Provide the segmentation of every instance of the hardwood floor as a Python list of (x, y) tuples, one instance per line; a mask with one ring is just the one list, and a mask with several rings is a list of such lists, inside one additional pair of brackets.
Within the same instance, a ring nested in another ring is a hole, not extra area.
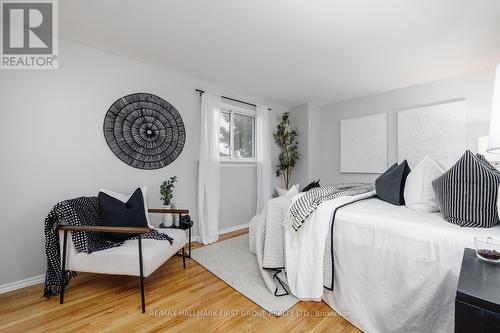
[[(174, 256), (151, 276), (145, 279), (146, 299), (146, 314), (141, 314), (139, 284), (137, 277), (90, 274), (82, 273), (72, 280), (65, 296), (65, 304), (60, 306), (58, 296), (47, 299), (42, 298), (42, 285), (36, 285), (0, 295), (0, 332), (7, 332), (151, 332), (338, 332), (361, 332), (322, 302), (300, 302), (291, 309), (289, 315), (278, 317), (270, 316), (258, 306), (192, 260), (188, 259), (186, 269), (182, 269), (182, 257)], [(246, 233), (247, 229), (221, 236), (222, 240)], [(195, 242), (193, 248), (202, 246)]]

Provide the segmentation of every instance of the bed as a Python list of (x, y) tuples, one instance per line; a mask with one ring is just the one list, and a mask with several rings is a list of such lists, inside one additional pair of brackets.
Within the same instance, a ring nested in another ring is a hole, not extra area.
[(462, 228), (445, 221), (439, 213), (423, 213), (414, 211), (402, 206), (395, 206), (374, 198), (343, 207), (337, 212), (334, 228), (334, 234), (335, 287), (334, 292), (325, 290), (322, 299), (338, 312), (345, 315), (347, 319), (361, 329), (368, 332), (454, 332), (454, 301), (464, 247), (474, 248), (473, 236), (490, 236), (500, 239), (500, 225), (488, 229), (470, 228)]
[[(454, 332), (454, 301), (463, 251), (465, 247), (474, 247), (473, 240), (474, 236), (489, 236), (500, 239), (500, 225), (488, 229), (470, 228), (462, 228), (445, 221), (439, 213), (422, 213), (411, 210), (404, 206), (396, 206), (382, 201), (376, 198), (368, 198), (337, 209), (333, 227), (334, 290), (323, 289), (322, 299), (340, 314), (363, 331), (370, 332)], [(300, 266), (296, 269), (306, 272), (309, 267)], [(315, 224), (328, 218), (312, 219)], [(285, 256), (287, 261), (290, 254), (286, 252)], [(307, 272), (312, 276), (317, 272)], [(330, 204), (325, 201), (322, 206)]]

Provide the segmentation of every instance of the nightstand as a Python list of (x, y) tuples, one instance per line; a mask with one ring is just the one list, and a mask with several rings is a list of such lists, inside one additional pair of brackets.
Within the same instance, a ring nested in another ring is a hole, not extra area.
[(489, 264), (480, 260), (476, 255), (475, 250), (466, 248), (464, 252), (460, 275), (457, 289), (455, 305), (455, 333), (462, 333), (469, 332), (480, 333), (500, 332), (500, 265)]
[[(189, 214), (189, 210), (185, 209), (163, 208), (154, 208), (152, 209), (148, 209), (149, 214), (150, 213), (163, 213), (178, 214), (178, 222), (180, 223), (182, 215), (187, 215)], [(175, 229), (188, 230), (189, 244), (188, 258), (191, 258), (191, 229), (193, 225), (193, 221), (188, 221), (190, 222), (185, 222), (178, 226), (172, 225), (174, 226), (165, 227), (166, 229), (170, 228)]]
[(172, 225), (174, 226), (165, 227), (166, 229), (170, 228), (175, 229), (188, 230), (189, 243), (188, 248), (188, 253), (187, 257), (190, 258), (191, 258), (191, 230), (193, 225), (193, 221), (188, 221), (190, 222), (185, 222), (178, 226)]

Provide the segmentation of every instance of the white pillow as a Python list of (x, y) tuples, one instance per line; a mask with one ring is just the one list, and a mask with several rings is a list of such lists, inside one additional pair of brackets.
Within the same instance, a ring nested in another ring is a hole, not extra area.
[[(128, 201), (135, 191), (129, 194), (124, 194), (112, 191), (105, 189), (100, 189), (99, 192), (102, 192), (112, 197), (125, 203)], [(148, 216), (148, 210), (146, 196), (147, 191), (147, 187), (142, 187), (140, 188), (142, 193), (145, 212), (146, 219), (149, 227), (153, 229), (153, 227), (150, 222)]]
[(276, 187), (276, 191), (279, 197), (280, 196), (291, 196), (295, 195), (299, 193), (299, 184), (295, 184), (288, 190)]
[(405, 205), (409, 208), (418, 211), (431, 213), (439, 211), (437, 202), (432, 185), (432, 181), (441, 176), (445, 172), (436, 162), (426, 155), (413, 169), (408, 176), (406, 180), (404, 192)]

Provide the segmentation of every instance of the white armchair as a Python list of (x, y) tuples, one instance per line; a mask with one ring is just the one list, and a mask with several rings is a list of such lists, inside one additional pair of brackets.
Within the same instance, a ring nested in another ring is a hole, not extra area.
[[(186, 256), (184, 248), (187, 242), (186, 231), (178, 229), (156, 229), (159, 233), (168, 231), (168, 235), (173, 239), (173, 243), (164, 240), (144, 239), (140, 236), (150, 231), (148, 227), (114, 227), (92, 226), (81, 226), (59, 225), (59, 232), (60, 244), (63, 244), (61, 254), (61, 268), (62, 272), (68, 271), (137, 276), (140, 278), (142, 312), (145, 313), (144, 278), (149, 276), (171, 257), (182, 250), (183, 265), (184, 269)], [(121, 246), (91, 253), (77, 252), (72, 240), (71, 233), (75, 231), (87, 231), (137, 234), (138, 239), (128, 240)], [(60, 304), (64, 303), (64, 284), (61, 280)]]

